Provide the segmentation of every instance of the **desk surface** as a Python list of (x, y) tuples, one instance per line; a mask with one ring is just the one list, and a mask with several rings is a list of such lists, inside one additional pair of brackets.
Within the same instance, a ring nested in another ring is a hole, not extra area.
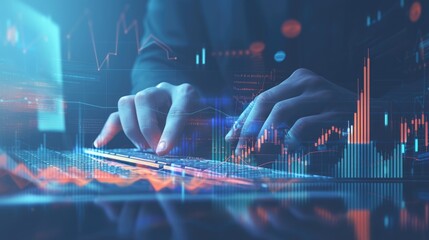
[[(225, 187), (222, 191), (207, 188), (205, 192), (160, 191), (155, 193), (135, 194), (116, 192), (111, 194), (78, 192), (71, 189), (69, 193), (41, 192), (29, 186), (22, 189), (3, 189), (0, 210), (1, 222), (0, 227), (2, 234), (9, 238), (30, 239), (98, 239), (135, 238), (146, 239), (174, 237), (178, 238), (215, 239), (224, 238), (313, 239), (390, 239), (395, 238), (424, 239), (429, 237), (429, 181), (337, 181), (333, 180), (318, 182), (285, 182), (272, 185), (269, 191), (239, 190)], [(1, 181), (5, 181), (14, 182), (13, 178), (3, 177)]]

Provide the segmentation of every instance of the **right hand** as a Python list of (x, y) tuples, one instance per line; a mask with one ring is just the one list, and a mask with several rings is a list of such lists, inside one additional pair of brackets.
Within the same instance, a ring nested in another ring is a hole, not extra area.
[(105, 124), (101, 132), (94, 142), (94, 146), (98, 148), (105, 145), (118, 133), (123, 130), (126, 135), (137, 148), (144, 149), (148, 147), (152, 148), (158, 155), (165, 155), (174, 147), (177, 141), (181, 136), (184, 130), (186, 121), (193, 112), (196, 111), (200, 103), (200, 96), (197, 90), (191, 85), (186, 83), (177, 86), (164, 82), (154, 87), (147, 88), (139, 92), (135, 95), (125, 96), (118, 101), (118, 111), (111, 114)]

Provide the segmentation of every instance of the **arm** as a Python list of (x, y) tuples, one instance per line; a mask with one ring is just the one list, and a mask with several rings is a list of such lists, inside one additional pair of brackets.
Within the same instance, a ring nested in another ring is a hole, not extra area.
[(132, 72), (133, 90), (133, 95), (125, 96), (118, 101), (118, 111), (111, 114), (101, 132), (94, 142), (95, 147), (105, 146), (118, 132), (123, 131), (133, 144), (138, 148), (143, 149), (150, 147), (160, 155), (167, 154), (173, 147), (183, 132), (187, 118), (199, 107), (200, 99), (199, 93), (192, 84), (196, 82), (196, 72), (192, 71), (187, 54), (193, 52), (192, 47), (197, 42), (202, 41), (202, 34), (200, 30), (202, 21), (198, 17), (198, 5), (196, 0), (180, 0), (176, 1), (158, 0), (151, 0), (148, 6), (148, 14), (145, 20), (144, 28), (144, 35), (142, 41), (142, 50), (136, 62)]

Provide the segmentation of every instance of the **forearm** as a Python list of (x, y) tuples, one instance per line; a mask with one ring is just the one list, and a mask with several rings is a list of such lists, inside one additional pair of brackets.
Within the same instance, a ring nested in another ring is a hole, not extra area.
[(143, 29), (144, 33), (141, 40), (141, 51), (134, 65), (131, 76), (134, 94), (149, 87), (153, 87), (162, 82), (167, 82), (175, 85), (179, 85), (183, 83), (189, 83), (195, 85), (197, 75), (194, 72), (194, 54), (189, 54), (194, 52), (194, 47), (202, 42), (206, 42), (204, 38), (203, 28), (200, 24), (203, 22), (198, 14), (187, 14), (190, 12), (198, 12), (198, 5), (196, 0), (180, 0), (171, 2), (167, 0), (149, 0), (147, 14), (144, 20)]

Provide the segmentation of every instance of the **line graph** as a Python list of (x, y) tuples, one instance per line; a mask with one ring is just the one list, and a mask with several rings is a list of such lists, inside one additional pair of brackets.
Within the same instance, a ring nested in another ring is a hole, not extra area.
[[(218, 175), (208, 170), (192, 177), (170, 173), (155, 171), (150, 169), (114, 162), (107, 162), (99, 158), (90, 157), (94, 165), (88, 166), (64, 166), (64, 168), (53, 166), (46, 166), (46, 168), (34, 169), (29, 168), (26, 164), (15, 160), (5, 153), (0, 153), (0, 178), (9, 175), (20, 189), (24, 188), (31, 183), (35, 183), (40, 189), (48, 189), (51, 184), (59, 184), (63, 185), (72, 184), (78, 187), (84, 187), (93, 182), (115, 185), (119, 187), (124, 187), (132, 185), (137, 182), (144, 181), (148, 183), (152, 189), (158, 192), (167, 189), (174, 189), (181, 188), (189, 192), (196, 192), (226, 183), (250, 185), (252, 183), (231, 177)], [(34, 154), (42, 156), (43, 161), (50, 161), (53, 157), (49, 155), (46, 149), (41, 148), (31, 154), (30, 157), (32, 162), (40, 161), (40, 159), (34, 158)], [(80, 150), (62, 155), (66, 156), (63, 160), (72, 162), (80, 156), (81, 152)], [(105, 169), (119, 168), (124, 171), (120, 174), (105, 170)], [(16, 176), (22, 178), (22, 180), (15, 177)]]
[(96, 41), (94, 30), (94, 24), (89, 11), (87, 10), (82, 17), (78, 19), (66, 36), (68, 43), (68, 53), (67, 55), (69, 60), (71, 59), (70, 44), (73, 34), (79, 26), (84, 20), (86, 17), (87, 21), (88, 29), (92, 47), (95, 58), (97, 69), (99, 72), (105, 66), (109, 64), (110, 58), (119, 55), (119, 39), (121, 34), (126, 35), (133, 33), (135, 38), (135, 48), (138, 55), (145, 49), (153, 44), (157, 45), (161, 49), (165, 52), (166, 59), (173, 61), (179, 59), (173, 55), (173, 50), (166, 44), (158, 38), (151, 34), (150, 34), (141, 41), (140, 40), (139, 22), (135, 19), (127, 22), (127, 17), (126, 13), (129, 8), (129, 5), (127, 5), (122, 12), (119, 17), (116, 23), (115, 39), (115, 43), (114, 50), (109, 51), (102, 57), (100, 57)]

